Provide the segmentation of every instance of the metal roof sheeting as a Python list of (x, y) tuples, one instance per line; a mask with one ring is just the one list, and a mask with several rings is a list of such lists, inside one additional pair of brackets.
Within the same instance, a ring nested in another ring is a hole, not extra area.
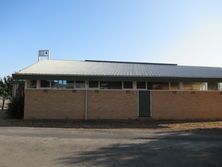
[(174, 64), (164, 64), (127, 62), (101, 61), (94, 61), (90, 60), (84, 61), (75, 61), (53, 60), (43, 60), (14, 74), (19, 78), (19, 75), (60, 75), (83, 76), (98, 76), (103, 77), (101, 76), (120, 77), (148, 77), (150, 78), (155, 77), (159, 78), (163, 77), (182, 78), (222, 78), (222, 68), (216, 67), (208, 67), (186, 66), (181, 66)]

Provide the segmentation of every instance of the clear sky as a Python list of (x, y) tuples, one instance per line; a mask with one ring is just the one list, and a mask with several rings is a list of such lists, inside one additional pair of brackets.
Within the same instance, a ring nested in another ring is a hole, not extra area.
[(52, 59), (84, 60), (87, 59), (110, 60), (135, 61), (176, 63), (186, 65), (222, 66), (222, 0), (0, 0), (0, 77), (10, 74), (36, 62), (38, 49), (50, 49)]

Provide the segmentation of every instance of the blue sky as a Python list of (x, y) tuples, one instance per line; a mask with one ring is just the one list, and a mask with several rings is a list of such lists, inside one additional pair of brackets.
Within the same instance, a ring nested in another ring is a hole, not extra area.
[(133, 61), (158, 62), (175, 63), (187, 65), (222, 66), (222, 0), (0, 0), (0, 77), (13, 73), (37, 61), (37, 53), (39, 49), (50, 49), (52, 59), (84, 60), (87, 59), (112, 60)]

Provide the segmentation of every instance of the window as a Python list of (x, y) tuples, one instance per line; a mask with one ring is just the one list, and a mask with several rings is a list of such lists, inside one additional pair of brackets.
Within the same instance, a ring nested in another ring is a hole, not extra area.
[(147, 85), (148, 89), (150, 90), (154, 89), (152, 90), (168, 90), (169, 88), (169, 83), (167, 82), (149, 82)]
[(218, 83), (216, 82), (208, 82), (208, 90), (218, 90)]
[(75, 84), (75, 88), (85, 88), (85, 81), (76, 81)]
[(202, 82), (183, 82), (183, 89), (186, 90), (206, 90), (207, 88), (206, 83)]
[(74, 81), (66, 80), (67, 81), (63, 84), (65, 84), (65, 88), (71, 89), (74, 88)]
[(62, 88), (63, 87), (62, 80), (53, 80), (51, 83), (51, 87), (54, 88)]
[(49, 88), (50, 86), (50, 81), (45, 80), (41, 80), (40, 83), (40, 87), (43, 88)]
[(222, 82), (219, 82), (218, 85), (218, 90), (221, 91), (222, 91)]
[(100, 88), (103, 89), (122, 89), (122, 82), (114, 81), (101, 81), (100, 84)]
[(31, 80), (27, 82), (27, 87), (30, 88), (37, 88), (37, 81), (35, 80)]
[(98, 81), (89, 81), (89, 88), (98, 88), (99, 86), (99, 85)]
[(55, 80), (51, 81), (51, 87), (54, 88), (59, 88), (59, 80)]
[(133, 87), (133, 83), (130, 81), (127, 81), (123, 82), (123, 88), (126, 89), (132, 89)]
[(206, 91), (208, 90), (207, 82), (203, 82), (202, 84), (201, 82), (201, 89), (199, 90)]
[(137, 89), (146, 89), (146, 82), (137, 82)]
[(179, 90), (180, 88), (180, 83), (178, 82), (171, 82), (170, 84), (170, 88), (173, 90)]
[(54, 88), (63, 88), (72, 89), (74, 86), (74, 81), (66, 80), (53, 80), (51, 83), (51, 87)]

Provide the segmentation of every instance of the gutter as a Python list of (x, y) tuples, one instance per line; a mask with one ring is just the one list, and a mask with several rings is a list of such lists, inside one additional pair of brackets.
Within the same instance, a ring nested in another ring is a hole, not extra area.
[(209, 78), (193, 77), (171, 77), (151, 76), (104, 76), (99, 76), (93, 75), (95, 76), (79, 75), (52, 75), (32, 74), (15, 74), (17, 73), (13, 74), (12, 73), (13, 79), (22, 80), (82, 80), (93, 81), (97, 80), (104, 81), (136, 81), (134, 80), (138, 81), (163, 82), (174, 82), (172, 81), (179, 82), (177, 81), (183, 82), (187, 81), (200, 82), (207, 82), (211, 81), (222, 82), (222, 77), (220, 78), (213, 77)]

